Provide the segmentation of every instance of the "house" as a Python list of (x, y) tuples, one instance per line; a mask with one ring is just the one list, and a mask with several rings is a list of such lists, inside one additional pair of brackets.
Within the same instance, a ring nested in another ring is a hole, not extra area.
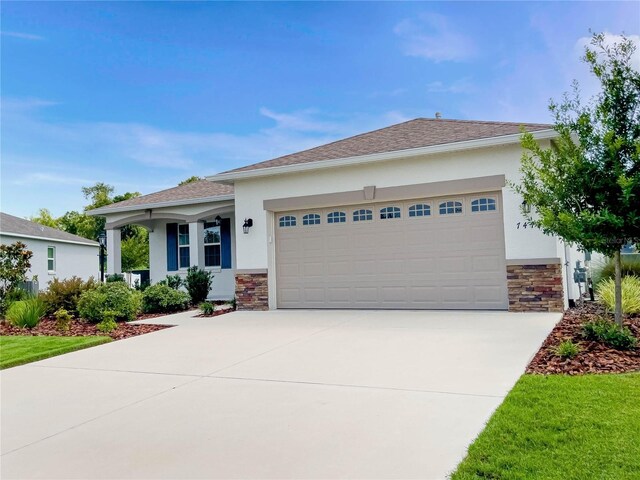
[(54, 278), (64, 279), (77, 276), (86, 280), (92, 276), (99, 278), (99, 244), (88, 239), (4, 213), (0, 213), (0, 244), (12, 244), (18, 241), (24, 243), (33, 254), (30, 262), (31, 266), (27, 276), (31, 279), (37, 279), (40, 289), (45, 289), (48, 282)]
[(215, 275), (211, 297), (226, 299), (236, 296), (239, 309), (310, 308), (484, 309), (520, 311), (561, 311), (574, 293), (569, 269), (579, 253), (556, 239), (528, 226), (521, 213), (522, 200), (507, 184), (520, 180), (520, 127), (526, 128), (543, 146), (549, 146), (557, 134), (550, 125), (420, 118), (292, 154), (214, 175), (205, 180), (117, 203), (91, 211), (107, 218), (109, 272), (119, 272), (119, 228), (133, 222), (150, 230), (150, 266), (152, 283), (169, 274), (183, 274), (188, 266), (195, 265), (212, 270)]

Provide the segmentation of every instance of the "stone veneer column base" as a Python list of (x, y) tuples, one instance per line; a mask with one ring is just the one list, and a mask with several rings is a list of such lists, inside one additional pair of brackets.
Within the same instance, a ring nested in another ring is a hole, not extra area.
[(269, 310), (268, 299), (268, 274), (265, 272), (256, 273), (246, 272), (240, 272), (235, 274), (235, 286), (236, 306), (237, 310)]
[(507, 280), (509, 307), (509, 311), (518, 312), (562, 312), (564, 307), (561, 263), (549, 263), (545, 264), (507, 264)]

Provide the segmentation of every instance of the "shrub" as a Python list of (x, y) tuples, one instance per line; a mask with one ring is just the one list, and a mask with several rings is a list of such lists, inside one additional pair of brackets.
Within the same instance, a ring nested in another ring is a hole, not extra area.
[(117, 324), (115, 319), (118, 312), (110, 310), (106, 310), (103, 314), (104, 315), (103, 320), (99, 322), (96, 326), (97, 330), (103, 333), (109, 333), (117, 328)]
[(115, 319), (119, 321), (128, 320), (134, 320), (139, 312), (141, 307), (141, 294), (128, 286), (125, 282), (117, 282), (105, 283), (92, 290), (85, 291), (81, 296), (78, 302), (78, 312), (80, 316), (92, 322), (96, 323), (101, 321), (107, 311), (111, 311), (115, 312)]
[(9, 308), (6, 314), (6, 318), (14, 325), (21, 328), (35, 328), (46, 312), (44, 302), (37, 298), (29, 298), (31, 299), (14, 302)]
[[(622, 311), (626, 314), (640, 313), (640, 277), (632, 275), (626, 276), (622, 279)], [(615, 310), (615, 284), (613, 279), (608, 279), (601, 282), (597, 288), (597, 293), (601, 301), (609, 311)]]
[(629, 329), (625, 327), (621, 329), (613, 322), (604, 318), (599, 318), (594, 321), (583, 324), (583, 336), (588, 340), (601, 342), (613, 348), (620, 350), (628, 350), (634, 348), (637, 344), (637, 340)]
[[(605, 280), (614, 279), (615, 275), (615, 265), (613, 259), (608, 258), (603, 264), (599, 265), (594, 268), (594, 282), (596, 285)], [(632, 275), (640, 277), (640, 255), (636, 256), (631, 256), (623, 255), (621, 258), (621, 272), (623, 277)]]
[(214, 275), (210, 272), (199, 268), (197, 266), (193, 266), (188, 269), (185, 283), (193, 304), (197, 305), (205, 301), (209, 293)]
[(144, 312), (149, 313), (166, 313), (184, 310), (188, 307), (190, 299), (189, 295), (185, 292), (173, 289), (166, 285), (158, 283), (147, 288), (142, 295), (142, 307)]
[(213, 303), (204, 301), (206, 302), (201, 303), (199, 307), (203, 313), (203, 314), (208, 315), (212, 315), (215, 311), (215, 306)]
[(8, 310), (13, 303), (31, 298), (31, 297), (27, 291), (19, 287), (9, 290), (1, 300), (0, 313)]
[(125, 282), (124, 274), (120, 274), (116, 273), (117, 274), (111, 274), (106, 276), (105, 280), (107, 283), (116, 282)]
[(555, 349), (554, 353), (558, 356), (564, 358), (572, 358), (576, 356), (580, 351), (580, 347), (576, 344), (569, 340), (565, 340), (558, 345)]
[(177, 275), (167, 275), (166, 278), (166, 283), (169, 287), (173, 289), (178, 290), (180, 287), (185, 285), (184, 281), (180, 275), (176, 274)]
[(90, 277), (86, 282), (74, 275), (73, 277), (62, 280), (55, 278), (49, 282), (47, 290), (41, 294), (41, 298), (45, 303), (48, 313), (52, 313), (62, 308), (74, 316), (78, 314), (77, 308), (78, 300), (83, 292), (96, 288), (97, 284), (94, 278)]
[(150, 286), (150, 280), (145, 280), (141, 282), (137, 279), (134, 282), (134, 289), (143, 292)]
[(71, 321), (73, 317), (69, 313), (68, 311), (63, 308), (57, 310), (54, 314), (56, 321), (56, 327), (61, 331), (68, 331), (70, 328)]

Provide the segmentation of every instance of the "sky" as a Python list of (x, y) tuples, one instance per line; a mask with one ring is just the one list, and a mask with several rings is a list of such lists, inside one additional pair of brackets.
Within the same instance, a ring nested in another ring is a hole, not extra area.
[[(444, 118), (546, 123), (551, 120), (547, 108), (550, 97), (558, 100), (576, 78), (586, 98), (598, 88), (580, 58), (592, 32), (606, 32), (612, 41), (622, 32), (640, 42), (640, 2), (329, 2), (263, 3), (165, 2), (1, 2), (0, 7), (0, 155), (0, 210), (26, 218), (47, 207), (56, 217), (86, 204), (80, 189), (101, 181), (114, 186), (117, 194), (133, 190), (145, 194), (174, 186), (191, 175), (205, 176), (419, 117), (432, 117), (440, 111)], [(640, 57), (637, 53), (634, 62), (640, 69)]]

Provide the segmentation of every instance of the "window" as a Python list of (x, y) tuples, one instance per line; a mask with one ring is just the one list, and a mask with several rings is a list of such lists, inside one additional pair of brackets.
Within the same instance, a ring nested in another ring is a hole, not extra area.
[(346, 216), (345, 212), (336, 211), (328, 214), (327, 215), (327, 223), (331, 224), (336, 223), (345, 223), (346, 221)]
[(361, 221), (368, 221), (373, 219), (373, 217), (372, 210), (366, 209), (361, 209), (353, 212), (353, 220), (354, 222)]
[(188, 268), (190, 265), (190, 247), (189, 228), (189, 224), (179, 224), (178, 227), (178, 252), (179, 268)]
[(430, 216), (431, 214), (431, 210), (429, 205), (425, 204), (417, 204), (409, 207), (409, 217), (415, 217)]
[(387, 219), (400, 218), (401, 216), (401, 211), (399, 207), (387, 207), (380, 209), (380, 219)]
[(307, 214), (303, 216), (303, 225), (316, 225), (320, 224), (320, 215), (318, 214)]
[(495, 199), (491, 198), (480, 198), (472, 201), (471, 204), (471, 208), (472, 212), (487, 211), (496, 211), (496, 203)]
[(458, 214), (462, 213), (462, 203), (458, 201), (449, 201), (445, 202), (439, 204), (439, 214), (441, 215), (454, 214)]
[(289, 227), (296, 226), (296, 217), (294, 216), (287, 215), (279, 218), (279, 226), (282, 227)]
[(221, 227), (216, 225), (212, 222), (204, 222), (204, 237), (203, 241), (204, 245), (204, 255), (205, 267), (221, 267)]
[(55, 258), (56, 250), (54, 246), (48, 246), (47, 251), (47, 264), (48, 272), (53, 273), (55, 272), (56, 263)]

